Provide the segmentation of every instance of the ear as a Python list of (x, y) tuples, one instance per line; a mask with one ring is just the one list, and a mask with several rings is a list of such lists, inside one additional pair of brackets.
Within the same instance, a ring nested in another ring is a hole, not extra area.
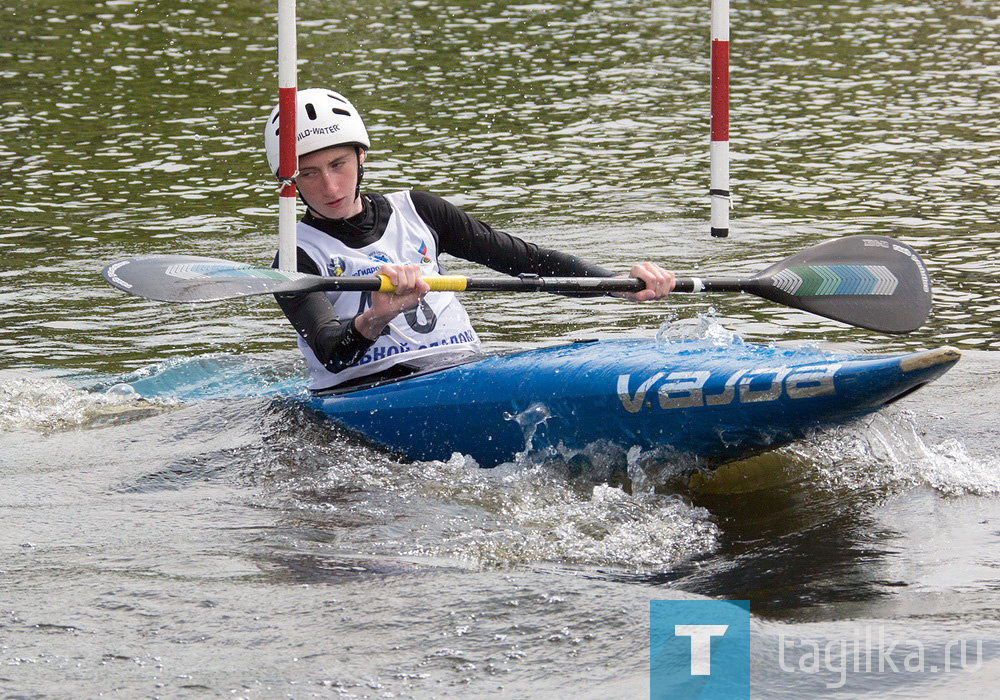
[(367, 151), (362, 148), (358, 148), (358, 158), (359, 164), (363, 164), (366, 159)]

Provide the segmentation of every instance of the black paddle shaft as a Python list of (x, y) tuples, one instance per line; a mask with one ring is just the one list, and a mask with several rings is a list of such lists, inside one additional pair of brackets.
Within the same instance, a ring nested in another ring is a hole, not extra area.
[[(928, 272), (919, 255), (907, 245), (886, 237), (859, 235), (830, 240), (797, 253), (751, 278), (677, 278), (675, 291), (689, 293), (712, 292), (743, 292), (849, 324), (886, 333), (907, 333), (922, 326), (931, 309), (931, 287)], [(319, 291), (376, 291), (384, 283), (377, 277), (325, 277), (262, 268), (221, 259), (178, 255), (124, 259), (107, 265), (102, 274), (109, 283), (122, 291), (156, 301), (197, 303), (268, 294), (295, 294)], [(455, 284), (436, 288), (441, 291), (551, 292), (592, 294), (637, 292), (644, 288), (643, 282), (634, 278), (540, 277), (532, 274), (515, 277), (487, 278), (426, 278), (430, 284)]]

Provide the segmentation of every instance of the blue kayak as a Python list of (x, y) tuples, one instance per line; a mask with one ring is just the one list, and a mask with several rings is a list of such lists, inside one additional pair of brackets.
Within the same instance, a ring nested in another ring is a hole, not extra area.
[(845, 355), (808, 348), (790, 349), (739, 343), (720, 345), (707, 340), (659, 341), (650, 340), (608, 340), (577, 343), (496, 356), (352, 392), (307, 398), (310, 405), (335, 421), (412, 460), (447, 459), (455, 452), (472, 457), (480, 466), (491, 467), (511, 460), (526, 450), (556, 449), (568, 453), (602, 441), (623, 448), (661, 449), (694, 456), (703, 464), (718, 464), (796, 440), (815, 428), (840, 423), (872, 412), (916, 390), (946, 372), (961, 357), (957, 349), (943, 348), (897, 355)]

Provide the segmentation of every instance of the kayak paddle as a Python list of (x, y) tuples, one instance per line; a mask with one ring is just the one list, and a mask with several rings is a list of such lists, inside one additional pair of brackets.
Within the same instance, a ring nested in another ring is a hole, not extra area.
[[(744, 292), (855, 326), (888, 333), (905, 333), (918, 329), (928, 317), (931, 306), (931, 288), (928, 272), (920, 256), (907, 245), (883, 236), (854, 235), (828, 241), (799, 252), (749, 278), (676, 278), (676, 292)], [(385, 276), (355, 277), (326, 277), (259, 267), (216, 258), (180, 255), (129, 258), (106, 265), (102, 273), (106, 281), (122, 291), (151, 300), (169, 302), (207, 302), (269, 294), (291, 294), (321, 291), (392, 291), (392, 285)], [(520, 291), (574, 293), (640, 292), (645, 283), (635, 278), (546, 277), (523, 275), (517, 277), (469, 278), (462, 276), (431, 276), (425, 278), (432, 291)]]

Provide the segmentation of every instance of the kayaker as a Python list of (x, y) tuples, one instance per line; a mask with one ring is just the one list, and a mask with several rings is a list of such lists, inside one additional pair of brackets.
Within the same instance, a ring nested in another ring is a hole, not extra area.
[[(439, 257), (443, 252), (512, 275), (610, 277), (614, 273), (574, 256), (538, 246), (488, 226), (438, 196), (416, 190), (385, 194), (360, 191), (370, 139), (360, 114), (344, 96), (330, 90), (315, 88), (297, 92), (297, 189), (308, 210), (297, 226), (297, 270), (323, 276), (386, 274), (397, 289), (391, 293), (313, 293), (275, 297), (295, 329), (312, 378), (310, 389), (319, 392), (404, 376), (429, 366), (454, 362), (477, 353), (481, 344), (462, 304), (453, 292), (430, 293), (422, 276), (443, 273)], [(623, 296), (635, 301), (657, 300), (670, 292), (675, 282), (673, 273), (649, 262), (634, 265), (629, 274), (646, 282), (644, 291)], [(265, 148), (271, 172), (277, 176), (279, 159), (278, 107), (274, 108), (265, 127)]]

